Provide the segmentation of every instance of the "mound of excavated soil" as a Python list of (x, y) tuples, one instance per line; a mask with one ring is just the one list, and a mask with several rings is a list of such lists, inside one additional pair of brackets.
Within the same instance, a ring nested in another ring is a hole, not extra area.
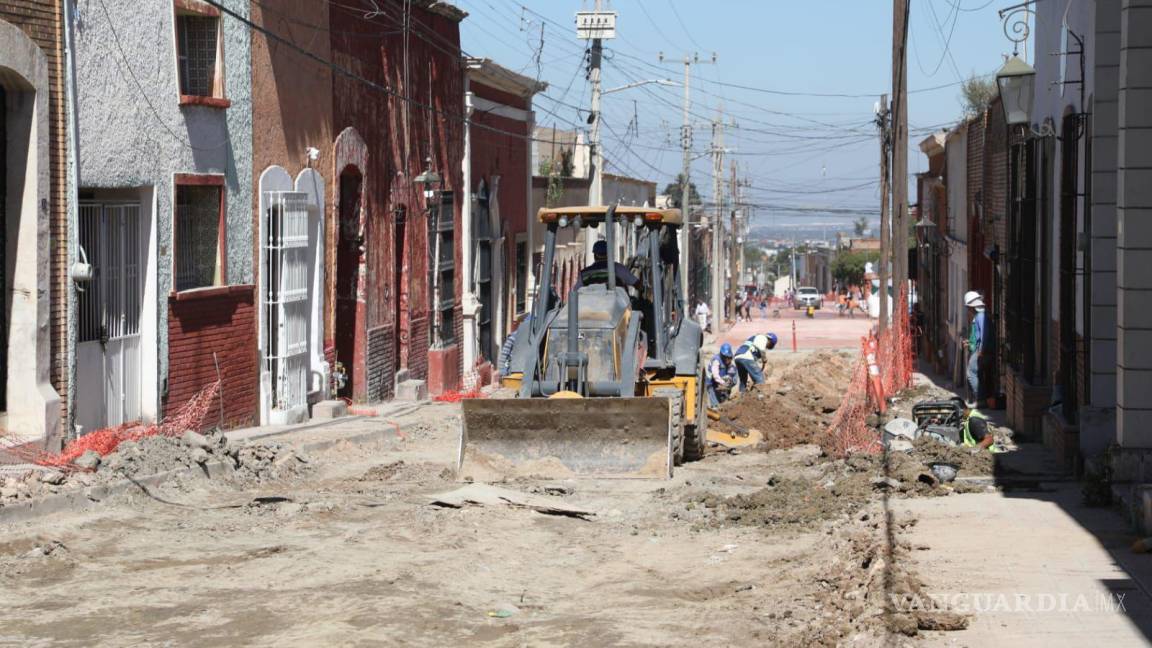
[[(829, 424), (849, 384), (855, 360), (853, 355), (837, 352), (821, 351), (793, 364), (781, 367), (768, 363), (765, 383), (720, 406), (721, 414), (738, 426), (759, 430), (763, 435), (765, 449), (787, 448), (806, 443), (822, 444)], [(728, 427), (723, 420), (709, 424), (727, 432)]]

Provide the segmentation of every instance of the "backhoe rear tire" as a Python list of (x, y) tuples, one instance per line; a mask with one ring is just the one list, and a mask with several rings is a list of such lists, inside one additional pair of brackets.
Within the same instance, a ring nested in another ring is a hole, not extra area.
[(678, 467), (684, 462), (685, 456), (684, 395), (680, 389), (666, 387), (655, 389), (652, 396), (667, 398), (670, 404), (672, 433), (673, 464)]

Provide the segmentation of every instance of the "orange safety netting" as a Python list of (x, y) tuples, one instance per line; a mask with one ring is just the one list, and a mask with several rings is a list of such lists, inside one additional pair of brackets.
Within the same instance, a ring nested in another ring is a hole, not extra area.
[[(882, 334), (871, 333), (861, 340), (861, 352), (849, 386), (828, 431), (830, 451), (839, 456), (857, 452), (878, 452), (881, 448), (880, 435), (867, 424), (869, 416), (884, 409), (888, 397), (910, 386), (913, 370), (912, 332), (910, 326), (906, 292), (901, 289), (892, 314), (891, 323)], [(875, 374), (870, 376), (869, 350), (874, 350)]]
[(113, 453), (121, 443), (130, 440), (134, 441), (151, 436), (179, 436), (187, 430), (201, 431), (218, 396), (220, 381), (215, 381), (196, 394), (175, 413), (159, 423), (127, 423), (119, 426), (97, 430), (82, 436), (68, 443), (60, 453), (51, 453), (27, 446), (9, 449), (10, 453), (32, 463), (67, 470), (76, 470), (72, 462), (91, 449), (103, 456)]
[(476, 388), (469, 391), (448, 391), (432, 398), (437, 402), (443, 402), (454, 403), (462, 400), (484, 398), (484, 394), (480, 389)]

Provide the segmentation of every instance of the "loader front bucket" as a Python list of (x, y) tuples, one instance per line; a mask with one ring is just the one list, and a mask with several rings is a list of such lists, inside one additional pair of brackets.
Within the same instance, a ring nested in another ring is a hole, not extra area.
[(588, 477), (668, 479), (671, 475), (672, 459), (671, 415), (668, 400), (664, 398), (536, 398), (532, 399), (474, 399), (461, 401), (463, 416), (457, 466), (457, 478), (488, 482), (517, 477), (557, 478)]

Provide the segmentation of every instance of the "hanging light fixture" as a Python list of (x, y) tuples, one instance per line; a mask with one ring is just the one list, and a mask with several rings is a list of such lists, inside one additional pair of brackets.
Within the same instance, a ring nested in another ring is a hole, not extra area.
[(1031, 127), (1032, 122), (1032, 105), (1035, 92), (1036, 70), (1017, 56), (1013, 55), (996, 74), (996, 79), (1006, 122), (1010, 126), (1022, 125)]

